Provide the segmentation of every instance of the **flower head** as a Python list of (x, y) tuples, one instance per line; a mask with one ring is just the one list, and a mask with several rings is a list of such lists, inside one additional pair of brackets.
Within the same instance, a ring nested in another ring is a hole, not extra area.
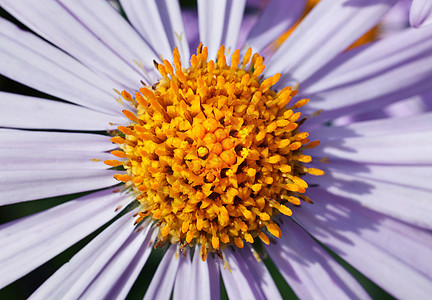
[(121, 146), (122, 151), (115, 150), (111, 153), (125, 161), (109, 160), (104, 163), (113, 166), (123, 165), (128, 173), (115, 175), (116, 179), (131, 185), (143, 207), (137, 222), (150, 215), (160, 226), (158, 240), (183, 244), (201, 244), (201, 256), (204, 261), (208, 249), (213, 252), (231, 245), (243, 248), (244, 242), (253, 243), (256, 236), (269, 245), (269, 240), (263, 229), (280, 238), (281, 232), (278, 226), (272, 219), (275, 212), (290, 216), (293, 212), (284, 204), (289, 203), (300, 205), (300, 198), (307, 199), (304, 194), (308, 185), (300, 176), (308, 174), (322, 175), (322, 170), (303, 166), (311, 160), (311, 156), (301, 154), (303, 149), (317, 145), (318, 141), (309, 144), (308, 133), (299, 131), (301, 113), (292, 111), (309, 102), (305, 99), (288, 106), (291, 99), (297, 92), (286, 86), (277, 93), (270, 88), (280, 79), (280, 73), (262, 81), (260, 76), (264, 69), (263, 58), (249, 48), (240, 62), (238, 49), (232, 53), (231, 65), (227, 65), (224, 45), (219, 50), (215, 60), (207, 61), (208, 49), (200, 44), (197, 54), (191, 57), (191, 66), (187, 69), (182, 68), (178, 48), (173, 53), (175, 69), (166, 59), (163, 64), (154, 63), (163, 78), (152, 87), (142, 87), (133, 97), (124, 90), (122, 97), (135, 108), (136, 114), (124, 109), (123, 114), (132, 122), (129, 126), (118, 126), (124, 137), (117, 136), (110, 139)]
[[(286, 41), (274, 49), (274, 42), (303, 16), (305, 1), (270, 1), (260, 6), (260, 16), (246, 20), (246, 1), (198, 1), (198, 13), (184, 19), (178, 1), (119, 1), (128, 21), (105, 1), (30, 1), (0, 0), (5, 9), (41, 37), (20, 29), (4, 19), (0, 19), (0, 70), (3, 75), (58, 98), (64, 102), (2, 92), (0, 118), (1, 154), (0, 201), (2, 205), (72, 194), (70, 202), (0, 225), (0, 287), (14, 282), (96, 230), (104, 227), (90, 242), (34, 291), (33, 298), (125, 298), (134, 284), (142, 286), (139, 272), (148, 273), (147, 261), (154, 248), (160, 248), (164, 255), (145, 293), (145, 298), (219, 298), (222, 284), (230, 298), (278, 299), (288, 291), (277, 287), (273, 277), (281, 275), (299, 298), (369, 298), (364, 288), (335, 256), (340, 257), (396, 298), (425, 298), (431, 294), (432, 230), (429, 179), (431, 175), (431, 112), (423, 112), (407, 118), (387, 118), (358, 122), (358, 118), (348, 118), (342, 126), (341, 118), (374, 112), (396, 101), (430, 94), (432, 75), (432, 27), (407, 29), (364, 46), (349, 48), (356, 40), (376, 26), (397, 0), (320, 1), (301, 21)], [(189, 55), (195, 42), (185, 34), (191, 26), (199, 29), (199, 45), (195, 54)], [(270, 259), (279, 272), (267, 268)]]

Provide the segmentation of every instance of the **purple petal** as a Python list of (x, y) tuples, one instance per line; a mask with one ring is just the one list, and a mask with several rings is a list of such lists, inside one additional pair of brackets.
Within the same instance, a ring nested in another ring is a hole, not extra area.
[(39, 213), (1, 225), (0, 230), (0, 260), (2, 267), (0, 271), (0, 286), (3, 287), (23, 276), (74, 244), (104, 224), (116, 215), (115, 207), (122, 201), (125, 195), (118, 193), (113, 193), (113, 190), (106, 190), (76, 199)]
[(276, 240), (276, 244), (270, 244), (266, 248), (272, 259), (285, 279), (300, 299), (368, 299), (370, 298), (359, 283), (341, 266), (313, 239), (302, 229), (296, 224), (289, 220), (285, 219), (286, 224), (282, 225), (283, 238)]
[(179, 264), (179, 259), (177, 256), (177, 246), (171, 245), (165, 254), (156, 271), (148, 288), (144, 297), (145, 300), (150, 299), (170, 299), (175, 279)]
[(237, 248), (234, 250), (227, 249), (223, 252), (228, 265), (225, 269), (223, 260), (220, 263), (220, 269), (227, 292), (230, 299), (282, 299), (280, 294), (270, 274), (262, 261), (258, 262), (249, 249), (241, 249)]
[(94, 190), (112, 186), (118, 184), (118, 181), (113, 178), (114, 174), (119, 173), (119, 171), (105, 170), (28, 170), (22, 171), (8, 170), (6, 171), (0, 171), (0, 205), (4, 205), (21, 202), (68, 194)]
[[(397, 298), (402, 298), (427, 299), (432, 292), (431, 275), (432, 265), (432, 237), (429, 232), (408, 225), (370, 210), (344, 198), (329, 194), (320, 189), (310, 190), (309, 196), (315, 201), (313, 205), (306, 204), (294, 211), (294, 217), (317, 239), (323, 243), (373, 281)], [(381, 198), (374, 198), (377, 203)]]
[(398, 0), (384, 0), (380, 1), (372, 0), (330, 1), (323, 0), (318, 3), (313, 10), (309, 13), (292, 34), (278, 49), (267, 64), (265, 72), (266, 76), (271, 76), (276, 73), (282, 73), (284, 82), (300, 83), (309, 77), (343, 51), (361, 36), (378, 23), (382, 17)]
[(432, 2), (429, 0), (413, 0), (412, 5), (410, 11), (409, 19), (411, 26), (416, 28), (432, 24)]

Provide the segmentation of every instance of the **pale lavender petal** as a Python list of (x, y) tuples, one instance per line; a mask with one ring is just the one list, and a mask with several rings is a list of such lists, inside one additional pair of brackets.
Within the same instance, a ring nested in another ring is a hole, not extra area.
[(173, 299), (175, 300), (180, 299), (178, 300), (185, 299), (201, 299), (199, 298), (194, 298), (191, 294), (191, 290), (196, 286), (200, 284), (198, 281), (192, 281), (193, 278), (191, 258), (187, 249), (181, 252), (179, 258), (179, 264), (176, 276), (173, 293)]
[(368, 295), (359, 283), (338, 263), (313, 239), (301, 228), (290, 220), (284, 219), (285, 224), (281, 227), (283, 235), (281, 239), (276, 240), (276, 244), (270, 244), (266, 248), (272, 259), (284, 278), (300, 299), (370, 299)]
[(190, 53), (180, 8), (178, 1), (158, 1), (120, 0), (121, 4), (128, 18), (137, 31), (145, 38), (159, 56), (169, 60), (172, 56), (172, 52), (175, 47), (178, 47), (182, 62), (185, 66), (189, 66), (189, 62)]
[(81, 296), (82, 298), (93, 299), (124, 299), (138, 276), (149, 256), (152, 250), (151, 232), (149, 232), (150, 226), (148, 225), (142, 232), (132, 233), (115, 255), (105, 265), (102, 270)]
[(80, 151), (101, 152), (111, 150), (118, 147), (116, 144), (109, 142), (109, 136), (98, 134), (63, 132), (25, 131), (27, 130), (3, 129), (0, 128), (0, 139), (1, 141), (0, 148), (7, 148), (11, 147), (18, 148), (33, 148), (49, 150), (59, 150)]
[(388, 37), (389, 36), (407, 28), (409, 24), (409, 9), (411, 5), (411, 0), (402, 0), (397, 3), (383, 18), (379, 24), (377, 28), (379, 28), (378, 37), (379, 39)]
[(246, 0), (231, 0), (227, 2), (225, 27), (224, 30), (225, 31), (224, 36), (222, 40), (222, 44), (225, 45), (226, 53), (228, 55), (232, 54), (237, 48), (237, 43), (239, 36), (242, 22), (246, 3)]
[[(111, 262), (120, 256), (122, 251), (126, 248), (132, 248), (128, 255), (130, 260), (134, 255), (134, 248), (139, 248), (135, 241), (144, 241), (146, 235), (134, 233), (134, 210), (122, 216), (108, 227), (91, 241), (70, 260), (59, 269), (32, 294), (31, 299), (45, 299), (50, 298), (77, 299), (81, 297), (88, 297), (84, 293), (98, 275), (104, 275), (108, 270), (104, 269), (111, 266)], [(107, 285), (104, 290), (109, 290)]]
[[(337, 195), (345, 197), (345, 201), (356, 202), (375, 211), (380, 212), (416, 226), (432, 230), (432, 220), (430, 217), (432, 213), (432, 205), (430, 200), (432, 196), (431, 190), (426, 187), (415, 188), (407, 184), (391, 183), (392, 178), (383, 178), (379, 180), (365, 177), (355, 174), (355, 168), (351, 173), (338, 171), (335, 167), (333, 170), (325, 168), (321, 168), (327, 172), (327, 175), (308, 179), (311, 183), (318, 184), (322, 190), (325, 190), (336, 196)], [(424, 176), (430, 180), (429, 167), (418, 168), (418, 174), (412, 180)], [(396, 176), (404, 169), (402, 168), (399, 172), (395, 166), (395, 174), (392, 176)], [(368, 173), (368, 165), (364, 165), (363, 168)]]
[(333, 140), (323, 141), (318, 147), (307, 152), (313, 156), (322, 157), (329, 157), (330, 161), (348, 160), (366, 163), (388, 164), (409, 165), (432, 165), (432, 158), (430, 154), (432, 151), (432, 129), (426, 131), (409, 133), (391, 134), (380, 136), (364, 136), (344, 138), (337, 141)]
[(305, 9), (306, 1), (304, 0), (291, 1), (281, 0), (271, 0), (264, 8), (250, 32), (247, 38), (245, 45), (247, 47), (252, 47), (253, 50), (258, 52), (264, 49), (269, 44), (274, 41), (293, 25), (301, 16)]
[[(146, 237), (146, 238), (141, 244), (140, 248), (135, 255), (133, 259), (128, 262), (124, 262), (124, 264), (128, 263), (127, 267), (123, 273), (119, 275), (116, 281), (108, 292), (109, 296), (116, 299), (125, 299), (134, 283), (142, 270), (151, 252), (154, 241), (152, 238), (153, 235), (149, 232)], [(122, 251), (123, 257), (127, 258), (127, 249)], [(97, 285), (101, 289), (106, 288), (106, 283), (105, 285), (102, 281), (102, 285)], [(115, 260), (117, 264), (122, 264), (122, 260)]]
[(120, 193), (115, 193), (110, 189), (89, 195), (73, 200), (50, 209), (27, 217), (4, 224), (0, 226), (0, 260), (2, 267), (0, 271), (0, 286), (3, 287), (33, 270), (86, 236), (104, 224), (116, 215), (115, 207), (127, 197)]
[(118, 184), (118, 181), (113, 178), (113, 175), (119, 173), (119, 171), (109, 170), (28, 170), (24, 171), (6, 170), (0, 170), (0, 205), (4, 205), (26, 201), (68, 194), (94, 190), (112, 186)]
[(427, 112), (432, 111), (432, 98), (425, 98), (432, 93), (428, 92), (423, 94), (413, 96), (408, 98), (391, 104), (386, 106), (382, 109), (357, 113), (354, 112), (350, 114), (341, 116), (337, 118), (332, 121), (332, 125), (337, 126), (345, 126), (352, 123), (357, 122), (362, 122), (372, 120), (392, 118), (402, 118), (403, 121), (404, 118), (413, 116), (417, 117), (421, 116)]
[(185, 31), (188, 43), (191, 50), (195, 51), (197, 48), (200, 42), (199, 32), (198, 17), (197, 11), (194, 9), (188, 9), (184, 8), (186, 9), (182, 9), (182, 16), (185, 28)]
[(27, 3), (10, 0), (2, 0), (1, 3), (5, 9), (24, 24), (46, 39), (67, 52), (88, 66), (116, 82), (118, 88), (136, 89), (141, 85), (140, 80), (151, 80), (143, 70), (142, 71), (134, 61), (141, 62), (146, 69), (153, 70), (152, 61), (156, 55), (118, 13), (105, 1), (66, 1), (62, 3), (54, 1), (31, 2)]
[(348, 52), (335, 60), (324, 70), (320, 71), (315, 77), (301, 87), (302, 96), (311, 98), (310, 109), (324, 109), (324, 113), (320, 115), (318, 119), (329, 118), (347, 112), (351, 113), (354, 111), (359, 112), (377, 109), (390, 103), (410, 97), (430, 90), (430, 83), (432, 76), (432, 26), (420, 29), (411, 29), (379, 41), (353, 56)]
[(210, 289), (211, 299), (216, 300), (220, 299), (220, 269), (218, 263), (219, 259), (217, 257), (209, 255), (206, 262), (209, 271), (210, 285)]
[(111, 167), (104, 164), (104, 160), (113, 159), (113, 155), (109, 153), (105, 153), (85, 151), (61, 151), (40, 149), (10, 147), (1, 149), (0, 164), (4, 170), (79, 170), (86, 169), (90, 170), (99, 169), (106, 169)]
[(237, 248), (234, 250), (226, 249), (224, 252), (224, 257), (227, 261), (229, 268), (224, 268), (224, 262), (220, 261), (220, 269), (229, 299), (282, 299), (280, 294), (270, 274), (262, 261), (257, 261), (250, 249), (241, 249)]
[(208, 255), (206, 262), (203, 262), (200, 255), (200, 248), (196, 247), (192, 262), (189, 253), (185, 256), (184, 253), (180, 253), (180, 262), (175, 281), (173, 295), (173, 299), (220, 299), (219, 270), (215, 260), (212, 254)]
[(416, 28), (432, 24), (432, 2), (429, 0), (413, 0), (412, 5), (410, 11), (409, 19), (411, 26), (415, 27)]
[[(395, 119), (382, 119), (370, 121), (357, 122), (344, 126), (339, 127), (329, 126), (317, 128), (313, 128), (308, 131), (313, 138), (318, 138), (323, 141), (335, 140), (335, 139), (339, 140), (342, 138), (366, 136), (368, 137), (404, 134), (415, 132), (423, 132), (431, 130), (432, 117), (432, 113), (425, 113), (420, 115)], [(307, 125), (308, 121), (304, 124)]]
[(361, 36), (378, 23), (382, 17), (398, 0), (384, 0), (380, 1), (372, 0), (352, 0), (344, 1), (322, 0), (315, 7), (305, 18), (285, 42), (275, 53), (266, 65), (265, 75), (271, 76), (276, 73), (282, 73), (284, 82), (300, 83), (309, 77), (343, 51)]
[(3, 19), (0, 19), (0, 41), (2, 45), (0, 49), (0, 58), (2, 62), (0, 66), (0, 73), (5, 76), (41, 91), (77, 104), (92, 108), (101, 111), (119, 115), (121, 112), (121, 105), (115, 101), (114, 83), (103, 79), (74, 59), (63, 52), (30, 33), (24, 31), (20, 29), (15, 25)]
[(193, 284), (190, 290), (190, 299), (212, 299), (216, 300), (220, 299), (220, 292), (219, 269), (216, 260), (211, 253), (209, 254), (205, 262), (202, 261), (200, 254), (199, 248), (196, 248), (192, 263), (191, 278), (191, 282), (195, 284)]
[(245, 4), (245, 0), (238, 1), (236, 0), (210, 1), (200, 0), (198, 3), (198, 9), (199, 25), (200, 39), (203, 43), (203, 45), (208, 47), (209, 55), (209, 59), (214, 59), (218, 50), (223, 43), (227, 51), (229, 50), (233, 51), (236, 46)]
[(216, 2), (215, 1), (199, 0), (197, 3), (198, 7), (199, 29), (200, 39), (204, 46), (207, 46), (209, 51), (209, 59), (215, 59), (217, 51), (222, 44), (222, 40), (225, 18), (225, 12), (228, 0), (224, 0)]
[(326, 165), (326, 169), (330, 170), (332, 173), (335, 172), (341, 173), (357, 177), (359, 180), (364, 179), (377, 182), (385, 182), (414, 189), (421, 189), (432, 193), (432, 186), (430, 186), (430, 181), (432, 178), (432, 169), (431, 165), (402, 165), (392, 164), (388, 165), (380, 164), (360, 164), (348, 161), (335, 161), (330, 164)]
[(46, 99), (0, 92), (0, 104), (3, 108), (0, 112), (0, 126), (16, 128), (45, 129), (60, 129), (89, 131), (115, 129), (115, 125), (111, 125), (110, 122), (114, 123), (118, 125), (127, 123), (127, 118), (120, 116), (114, 116), (99, 112), (75, 105), (50, 100)]
[[(295, 218), (317, 239), (323, 243), (373, 281), (395, 297), (401, 299), (411, 298), (416, 299), (427, 299), (432, 292), (432, 273), (432, 237), (430, 232), (411, 226), (370, 210), (344, 198), (326, 193), (325, 191), (318, 188), (310, 191), (309, 195), (314, 201), (314, 205), (306, 204), (295, 211)], [(382, 201), (378, 196), (374, 201)], [(416, 200), (414, 195), (412, 201)]]
[(159, 265), (145, 294), (144, 299), (170, 299), (173, 287), (174, 282), (179, 264), (179, 259), (177, 251), (177, 246), (171, 245), (169, 249), (168, 249)]

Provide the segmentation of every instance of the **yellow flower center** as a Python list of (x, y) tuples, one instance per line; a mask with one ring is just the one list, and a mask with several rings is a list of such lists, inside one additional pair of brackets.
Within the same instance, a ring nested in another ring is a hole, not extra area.
[(310, 201), (304, 194), (308, 184), (300, 177), (305, 174), (322, 175), (323, 171), (313, 168), (306, 168), (303, 164), (311, 161), (311, 157), (302, 153), (303, 148), (318, 146), (319, 141), (309, 142), (308, 133), (299, 131), (300, 113), (293, 111), (309, 102), (306, 98), (286, 107), (296, 92), (287, 86), (277, 93), (270, 88), (280, 79), (280, 73), (262, 81), (260, 76), (264, 69), (262, 57), (248, 49), (241, 62), (238, 49), (232, 54), (230, 66), (226, 61), (224, 45), (219, 49), (216, 60), (207, 60), (208, 49), (200, 45), (196, 55), (192, 55), (190, 68), (182, 68), (178, 49), (173, 51), (174, 67), (166, 60), (161, 64), (154, 63), (163, 78), (154, 87), (141, 87), (134, 98), (124, 90), (121, 95), (136, 108), (136, 112), (122, 111), (131, 121), (130, 126), (117, 128), (125, 135), (113, 137), (112, 141), (119, 144), (121, 149), (112, 152), (120, 160), (111, 160), (104, 162), (111, 166), (123, 165), (128, 174), (115, 175), (116, 179), (131, 186), (142, 206), (137, 222), (149, 217), (159, 225), (159, 241), (164, 242), (179, 243), (183, 248), (187, 245), (201, 244), (201, 256), (204, 261), (208, 251), (215, 252), (231, 244), (242, 248), (245, 241), (252, 244), (257, 236), (265, 243), (269, 243), (268, 234), (281, 238), (281, 232), (273, 217), (280, 213), (291, 216), (291, 205), (300, 205), (300, 199)]

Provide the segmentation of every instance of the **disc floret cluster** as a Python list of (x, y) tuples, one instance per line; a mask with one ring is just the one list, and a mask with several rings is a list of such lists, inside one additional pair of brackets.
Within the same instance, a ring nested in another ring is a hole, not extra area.
[(309, 102), (305, 98), (288, 107), (291, 98), (297, 93), (289, 86), (277, 92), (270, 88), (280, 79), (280, 73), (264, 80), (260, 77), (265, 68), (262, 57), (248, 49), (240, 61), (240, 50), (234, 51), (228, 66), (224, 46), (219, 49), (215, 60), (208, 60), (208, 49), (199, 45), (196, 55), (192, 55), (189, 68), (182, 67), (178, 50), (173, 51), (174, 67), (166, 59), (162, 64), (154, 63), (162, 79), (153, 87), (145, 86), (132, 96), (124, 90), (121, 96), (134, 107), (135, 111), (123, 110), (124, 114), (131, 122), (129, 126), (118, 126), (119, 134), (110, 140), (118, 144), (121, 150), (111, 151), (118, 159), (104, 162), (112, 167), (122, 165), (126, 170), (126, 174), (116, 174), (115, 178), (131, 186), (142, 206), (137, 222), (150, 217), (159, 227), (158, 239), (162, 242), (178, 243), (182, 246), (201, 244), (201, 256), (204, 261), (208, 251), (218, 251), (230, 245), (242, 248), (245, 242), (253, 243), (256, 237), (269, 244), (268, 234), (281, 238), (281, 232), (273, 217), (280, 213), (290, 216), (292, 212), (290, 207), (300, 205), (301, 200), (310, 201), (304, 194), (308, 184), (301, 178), (303, 174), (322, 175), (324, 171), (314, 168), (308, 168), (304, 165), (311, 161), (311, 157), (303, 154), (303, 150), (318, 145), (318, 141), (309, 142), (308, 133), (299, 130), (301, 112), (295, 110)]

